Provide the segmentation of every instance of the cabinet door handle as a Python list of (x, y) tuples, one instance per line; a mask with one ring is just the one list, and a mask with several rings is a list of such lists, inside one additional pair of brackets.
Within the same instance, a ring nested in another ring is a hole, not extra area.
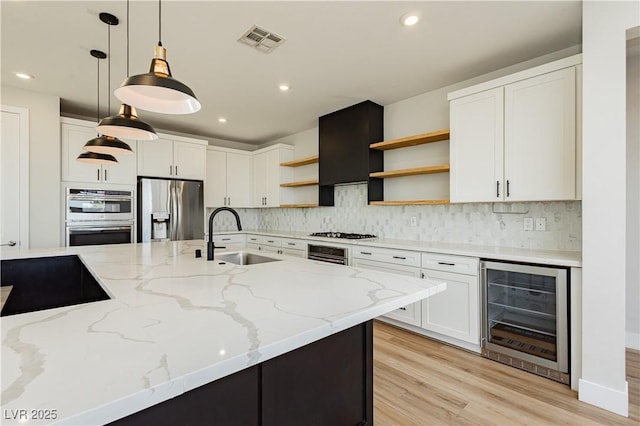
[(105, 182), (108, 181), (108, 176), (107, 171), (108, 173), (107, 169), (104, 169), (104, 180)]
[(372, 253), (370, 252), (360, 252), (360, 254), (365, 255), (372, 255)]
[(438, 262), (439, 266), (440, 265), (455, 266), (455, 263), (442, 262)]
[(406, 257), (400, 256), (393, 256), (394, 259), (406, 260)]
[(510, 195), (510, 182), (508, 179), (506, 182), (506, 196), (509, 197)]
[(176, 166), (178, 165), (174, 166), (175, 172), (176, 177), (178, 174), (178, 166)]
[(227, 197), (227, 205), (231, 206), (230, 205), (231, 203), (230, 202), (230, 197)]
[(424, 279), (425, 278), (425, 274), (422, 272), (421, 271), (420, 278)]
[(97, 181), (100, 181), (100, 170), (98, 167), (97, 172)]
[(170, 172), (168, 173), (171, 175), (173, 175), (172, 171), (173, 169), (171, 165), (169, 167)]
[(499, 183), (500, 185), (499, 181), (496, 181), (496, 197), (499, 198), (500, 194), (499, 187)]

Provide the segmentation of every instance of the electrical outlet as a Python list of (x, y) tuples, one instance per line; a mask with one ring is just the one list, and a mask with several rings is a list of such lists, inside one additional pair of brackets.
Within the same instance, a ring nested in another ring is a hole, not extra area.
[(535, 218), (535, 227), (536, 231), (546, 231), (546, 218)]
[(527, 217), (525, 218), (524, 219), (524, 231), (533, 231), (534, 227), (534, 223), (533, 218)]
[(410, 219), (410, 226), (412, 227), (416, 227), (417, 225), (417, 217), (413, 216)]

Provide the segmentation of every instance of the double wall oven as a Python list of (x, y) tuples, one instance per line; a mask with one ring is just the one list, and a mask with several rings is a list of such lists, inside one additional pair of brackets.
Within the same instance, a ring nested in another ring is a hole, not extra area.
[(134, 241), (134, 200), (133, 191), (123, 190), (90, 189), (74, 188), (67, 188), (65, 192), (65, 246), (74, 246), (107, 244), (130, 243)]

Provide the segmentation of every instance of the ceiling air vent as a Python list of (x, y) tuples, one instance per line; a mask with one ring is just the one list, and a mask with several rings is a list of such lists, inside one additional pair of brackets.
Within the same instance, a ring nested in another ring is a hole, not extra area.
[(237, 40), (240, 42), (246, 44), (256, 49), (265, 53), (269, 53), (286, 40), (284, 38), (268, 30), (255, 25), (254, 25)]

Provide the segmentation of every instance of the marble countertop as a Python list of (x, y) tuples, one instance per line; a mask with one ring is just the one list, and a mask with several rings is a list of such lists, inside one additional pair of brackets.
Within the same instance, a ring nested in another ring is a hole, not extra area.
[[(2, 391), (3, 424), (102, 424), (125, 416), (210, 382), (444, 290), (445, 284), (409, 277), (274, 255), (283, 261), (246, 266), (194, 258), (195, 249), (201, 249), (206, 257), (206, 243), (200, 240), (20, 251), (2, 251), (2, 259), (78, 254), (112, 299), (104, 301), (2, 317)], [(33, 410), (55, 410), (55, 419), (19, 421), (16, 417), (20, 409), (30, 416)]]
[(508, 261), (570, 267), (582, 267), (581, 252), (573, 251), (546, 250), (489, 246), (466, 244), (406, 240), (379, 238), (356, 240), (352, 240), (336, 238), (312, 237), (309, 231), (296, 231), (245, 230), (241, 231), (217, 232), (214, 235), (244, 233), (303, 239), (328, 243), (378, 247), (456, 255)]

